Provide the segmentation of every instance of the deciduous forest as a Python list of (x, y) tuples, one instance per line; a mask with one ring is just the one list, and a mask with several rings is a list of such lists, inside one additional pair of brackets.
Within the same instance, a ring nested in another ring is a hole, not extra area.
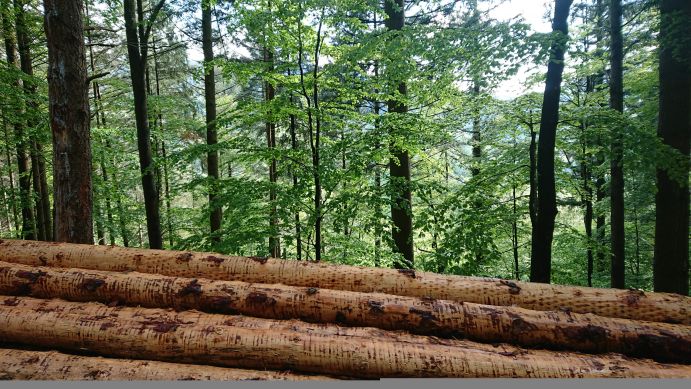
[(196, 251), (521, 280), (526, 281), (689, 294), (689, 153), (691, 122), (691, 3), (687, 0), (559, 0), (535, 3), (550, 29), (541, 31), (519, 11), (528, 1), (472, 0), (191, 0), (0, 0), (2, 29), (0, 77), (0, 238)]

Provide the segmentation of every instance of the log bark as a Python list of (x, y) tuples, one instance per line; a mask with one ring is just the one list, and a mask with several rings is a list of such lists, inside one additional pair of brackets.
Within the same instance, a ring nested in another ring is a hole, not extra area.
[(14, 240), (1, 240), (0, 245), (0, 261), (37, 266), (66, 267), (110, 271), (133, 271), (179, 277), (202, 278), (272, 284), (281, 283), (286, 285), (389, 294), (502, 306), (514, 306), (541, 311), (570, 311), (574, 313), (591, 313), (601, 316), (691, 325), (691, 298), (675, 294), (553, 285), (508, 281), (498, 279), (454, 276), (415, 271), (360, 267), (254, 257), (238, 257), (207, 253), (157, 250)]
[(323, 376), (312, 376), (295, 374), (287, 372), (260, 371), (174, 363), (156, 361), (119, 359), (65, 354), (57, 351), (38, 351), (2, 348), (0, 352), (0, 380), (97, 380), (101, 381), (110, 380), (124, 381), (135, 380), (212, 380), (216, 381), (239, 380), (326, 380), (330, 378)]
[[(22, 297), (0, 296), (0, 341), (12, 342), (70, 350), (86, 350), (113, 357), (140, 358), (191, 363), (203, 363), (242, 368), (287, 370), (339, 375), (353, 375), (362, 378), (397, 377), (530, 377), (537, 378), (616, 377), (691, 378), (691, 365), (660, 364), (647, 360), (628, 359), (616, 354), (597, 356), (574, 353), (515, 349), (507, 353), (502, 347), (466, 342), (467, 347), (456, 347), (430, 343), (423, 337), (407, 335), (411, 339), (422, 339), (418, 342), (404, 342), (388, 339), (385, 331), (382, 337), (362, 337), (342, 335), (328, 336), (316, 332), (307, 332), (298, 324), (292, 324), (293, 329), (254, 329), (238, 326), (232, 317), (189, 311), (175, 313), (159, 309), (111, 307), (95, 303), (72, 303), (59, 300), (45, 300)], [(282, 326), (289, 324), (264, 319), (240, 318)], [(313, 325), (336, 330), (341, 328), (331, 325)]]
[(170, 277), (140, 273), (125, 273), (27, 266), (0, 262), (0, 294), (13, 295), (28, 295), (41, 298), (58, 298), (78, 302), (97, 301), (102, 303), (182, 310), (197, 309), (205, 312), (237, 314), (274, 319), (298, 319), (313, 323), (335, 323), (347, 325), (375, 327), (388, 330), (404, 330), (419, 334), (447, 337), (461, 337), (484, 342), (508, 342), (524, 346), (597, 353), (616, 352), (635, 357), (645, 357), (664, 362), (678, 362), (691, 363), (691, 326), (636, 321), (565, 312), (542, 312), (513, 307), (506, 307), (370, 293), (239, 282)]

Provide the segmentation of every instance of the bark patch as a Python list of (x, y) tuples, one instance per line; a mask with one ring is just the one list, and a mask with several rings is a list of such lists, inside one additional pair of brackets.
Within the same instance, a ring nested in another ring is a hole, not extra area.
[(183, 262), (187, 263), (193, 259), (193, 254), (189, 252), (185, 252), (187, 253), (182, 253), (177, 255), (176, 258), (176, 262), (180, 263)]
[(39, 255), (38, 259), (41, 264), (45, 266), (48, 262), (47, 263), (47, 258), (43, 255)]
[(46, 275), (48, 273), (41, 271), (18, 271), (16, 274), (17, 277), (29, 280), (31, 283), (35, 283), (39, 278)]
[(273, 298), (266, 295), (268, 294), (261, 292), (250, 292), (245, 300), (248, 304), (267, 305), (275, 305), (277, 301)]
[(589, 324), (584, 327), (572, 328), (574, 327), (556, 327), (563, 333), (566, 338), (576, 340), (580, 343), (592, 343), (597, 345), (604, 344), (607, 339), (607, 330), (601, 327)]
[(339, 312), (336, 313), (336, 315), (335, 319), (336, 323), (345, 323), (347, 320), (346, 315), (345, 317), (344, 313), (339, 311)]
[[(261, 264), (265, 264), (268, 261), (269, 257), (250, 256), (249, 259), (250, 259)], [(305, 264), (306, 266), (306, 261)]]
[(20, 301), (21, 300), (15, 297), (13, 297), (4, 300), (4, 305), (7, 306), (17, 306), (19, 303)]
[(317, 293), (319, 288), (311, 287), (306, 290), (307, 295), (313, 295)]
[(398, 269), (398, 273), (403, 275), (409, 278), (415, 279), (416, 278), (416, 274), (414, 270), (412, 269)]
[(94, 370), (84, 375), (84, 379), (89, 379), (96, 380), (100, 378), (108, 377), (111, 374), (107, 371), (101, 370)]
[(420, 318), (423, 322), (438, 321), (438, 319), (431, 311), (423, 310), (412, 307), (409, 310), (410, 313), (419, 316)]
[(641, 297), (644, 297), (645, 295), (643, 291), (636, 290), (634, 289), (630, 289), (624, 297), (624, 302), (629, 306), (637, 306)]
[(517, 284), (511, 281), (505, 280), (500, 280), (500, 284), (509, 287), (509, 293), (513, 295), (519, 294), (521, 290), (521, 289)]
[(197, 296), (201, 294), (202, 294), (201, 285), (199, 284), (197, 279), (193, 279), (185, 286), (178, 292), (178, 296), (183, 297), (191, 294)]
[(233, 300), (228, 297), (216, 296), (218, 297), (213, 297), (210, 301), (210, 308), (215, 311), (228, 314), (237, 314), (239, 313), (232, 305)]
[(103, 322), (99, 328), (100, 331), (104, 331), (108, 329), (116, 326), (117, 325), (111, 322), (105, 322), (104, 324)]
[(58, 253), (57, 253), (55, 257), (57, 259), (55, 260), (61, 261), (63, 260), (65, 256), (64, 257), (64, 253), (60, 252)]
[(370, 312), (374, 314), (382, 314), (384, 313), (383, 304), (380, 302), (371, 300), (367, 302), (370, 309)]
[(100, 287), (105, 284), (105, 281), (100, 279), (92, 278), (87, 278), (82, 282), (81, 287), (86, 290), (90, 292), (94, 292), (95, 291)]
[(205, 261), (214, 263), (215, 266), (220, 266), (221, 263), (225, 261), (225, 259), (223, 258), (218, 257), (214, 256), (209, 256), (204, 259)]

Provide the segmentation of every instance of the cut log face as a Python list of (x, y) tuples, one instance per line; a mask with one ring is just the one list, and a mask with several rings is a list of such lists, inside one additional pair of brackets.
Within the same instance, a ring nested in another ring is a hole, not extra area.
[(414, 271), (358, 267), (301, 261), (291, 261), (268, 258), (224, 256), (219, 254), (156, 250), (27, 241), (5, 240), (0, 242), (0, 260), (35, 266), (47, 266), (112, 271), (133, 271), (178, 277), (199, 278), (271, 284), (277, 283), (301, 287), (384, 293), (405, 296), (502, 306), (515, 306), (538, 311), (562, 311), (578, 313), (591, 313), (601, 316), (691, 325), (691, 297), (662, 293), (649, 293), (640, 291), (590, 288), (516, 282), (497, 279), (453, 276)]
[(646, 357), (665, 362), (691, 362), (691, 326), (629, 320), (566, 312), (542, 312), (513, 307), (494, 306), (381, 294), (263, 284), (250, 284), (245, 282), (179, 278), (133, 272), (121, 273), (89, 270), (37, 267), (0, 262), (0, 294), (15, 295), (27, 295), (43, 298), (59, 298), (72, 301), (97, 301), (108, 304), (138, 306), (156, 308), (193, 309), (214, 313), (240, 314), (271, 319), (297, 319), (314, 323), (335, 323), (356, 326), (376, 327), (388, 330), (404, 330), (420, 334), (447, 337), (462, 337), (485, 342), (509, 342), (524, 346), (597, 353), (617, 352), (636, 357)]
[[(346, 330), (334, 325), (318, 325), (261, 319), (209, 314), (193, 311), (175, 312), (158, 309), (111, 307), (96, 303), (74, 303), (61, 300), (43, 300), (25, 297), (0, 296), (0, 341), (29, 344), (68, 350), (84, 349), (108, 356), (211, 364), (232, 367), (297, 371), (339, 375), (356, 375), (362, 378), (397, 377), (546, 377), (556, 378), (577, 377), (618, 377), (691, 378), (691, 366), (662, 364), (647, 360), (628, 359), (616, 354), (594, 356), (567, 352), (554, 352), (479, 344), (467, 341), (450, 341), (446, 344), (433, 344), (433, 338), (406, 334), (401, 336), (407, 341), (391, 339), (386, 331), (364, 328)], [(369, 336), (350, 336), (347, 330), (357, 330)]]
[(82, 356), (66, 354), (55, 351), (33, 351), (14, 349), (0, 349), (0, 380), (115, 380), (119, 381), (140, 380), (212, 380), (216, 381), (261, 380), (330, 380), (324, 376), (314, 376), (302, 375), (286, 372), (260, 371), (174, 363), (144, 360), (135, 360)]

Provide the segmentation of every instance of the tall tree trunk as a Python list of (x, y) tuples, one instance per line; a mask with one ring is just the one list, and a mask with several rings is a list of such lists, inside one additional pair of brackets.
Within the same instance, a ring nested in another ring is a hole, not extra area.
[[(536, 241), (537, 237), (537, 155), (537, 133), (535, 130), (531, 112), (530, 119), (528, 123), (530, 134), (529, 157), (529, 186), (530, 184), (529, 193), (529, 214), (531, 225), (531, 242)], [(531, 264), (535, 256), (534, 247), (531, 247)]]
[(35, 194), (36, 212), (35, 210), (37, 228), (36, 233), (38, 239), (46, 241), (52, 238), (50, 214), (50, 205), (45, 168), (43, 160), (42, 146), (35, 131), (39, 128), (36, 93), (37, 87), (31, 78), (33, 77), (33, 67), (29, 36), (24, 7), (28, 2), (25, 0), (14, 0), (14, 6), (16, 22), (16, 33), (21, 69), (28, 77), (23, 82), (24, 91), (29, 98), (26, 104), (27, 117), (26, 122), (28, 129), (35, 129), (30, 136), (30, 150), (32, 175)]
[[(204, 81), (207, 135), (207, 145), (214, 148), (217, 143), (216, 118), (216, 104), (215, 73), (213, 63), (214, 58), (213, 47), (212, 16), (212, 6), (209, 4), (202, 6), (202, 40), (205, 66)], [(207, 154), (207, 165), (209, 181), (209, 194), (210, 224), (211, 240), (216, 244), (220, 243), (220, 238), (219, 231), (222, 225), (222, 209), (218, 202), (217, 197), (219, 173), (218, 154), (218, 150), (209, 150)]]
[[(299, 208), (295, 212), (294, 218), (295, 222), (296, 251), (297, 260), (302, 260), (302, 239), (301, 234), (300, 213)], [(290, 122), (289, 129), (291, 140), (291, 148), (294, 152), (298, 152), (297, 133), (297, 118), (295, 114), (290, 114)], [(293, 189), (297, 195), (297, 192), (299, 181), (298, 182), (297, 168), (292, 170)], [(293, 103), (293, 95), (291, 93), (290, 99), (292, 105)]]
[(554, 17), (552, 25), (554, 35), (548, 67), (545, 91), (543, 101), (538, 148), (537, 175), (538, 186), (536, 239), (532, 243), (531, 272), (531, 281), (536, 282), (549, 283), (551, 276), (551, 248), (557, 211), (554, 163), (554, 154), (557, 128), (559, 116), (559, 104), (561, 88), (562, 75), (564, 67), (564, 55), (568, 42), (568, 21), (569, 9), (573, 0), (556, 0)]
[[(393, 139), (390, 145), (391, 158), (389, 163), (392, 199), (391, 203), (392, 229), (392, 237), (394, 245), (394, 252), (402, 256), (403, 261), (398, 260), (394, 261), (394, 267), (400, 269), (412, 269), (414, 265), (414, 253), (412, 219), (412, 195), (410, 161), (409, 152), (399, 146)], [(388, 31), (399, 31), (403, 29), (405, 21), (403, 0), (384, 0), (384, 11), (388, 17), (385, 22)], [(395, 115), (407, 114), (408, 108), (403, 100), (407, 94), (407, 84), (402, 80), (392, 81), (398, 93), (390, 91), (392, 95), (400, 95), (400, 97), (388, 100), (388, 111)], [(400, 135), (401, 129), (390, 128), (392, 139)], [(401, 77), (394, 74), (389, 74), (389, 79), (394, 80)]]
[[(276, 192), (277, 178), (277, 161), (273, 153), (276, 148), (276, 126), (272, 106), (275, 95), (275, 89), (273, 85), (270, 81), (264, 81), (264, 94), (265, 102), (268, 106), (265, 127), (265, 131), (267, 142), (267, 148), (272, 155), (269, 164), (269, 205), (270, 209), (269, 214), (269, 250), (271, 257), (280, 258), (280, 241), (278, 229), (277, 200)], [(272, 72), (274, 68), (273, 63), (274, 59), (273, 48), (265, 47), (263, 51), (265, 65), (267, 68), (267, 72)]]
[[(155, 169), (152, 156), (151, 137), (148, 114), (146, 84), (146, 67), (148, 52), (148, 32), (165, 0), (158, 2), (148, 20), (137, 19), (137, 5), (134, 0), (124, 0), (124, 13), (128, 55), (130, 65), (131, 81), (134, 97), (138, 149), (146, 215), (148, 240), (150, 248), (162, 249), (162, 237), (159, 210), (159, 197), (156, 185), (155, 174)], [(137, 2), (141, 9), (141, 0)], [(141, 27), (139, 33), (137, 26)], [(146, 30), (143, 29), (146, 23)]]
[[(20, 201), (22, 217), (22, 236), (24, 239), (33, 240), (36, 236), (33, 224), (34, 222), (34, 216), (31, 201), (31, 185), (30, 170), (26, 152), (27, 148), (26, 138), (24, 132), (24, 127), (19, 120), (10, 121), (14, 128), (17, 159), (17, 170), (19, 178)], [(0, 3), (1, 6), (3, 31), (6, 55), (8, 66), (12, 69), (18, 69), (17, 44), (13, 27), (12, 7), (9, 0), (2, 0)], [(21, 101), (15, 98), (13, 109), (17, 110), (21, 113)], [(17, 78), (11, 81), (13, 86), (19, 91), (21, 81)]]
[[(611, 288), (625, 288), (625, 256), (624, 201), (623, 147), (623, 132), (621, 121), (617, 120), (612, 129), (611, 160), (610, 168), (611, 174), (610, 192), (611, 206), (610, 210), (611, 220)], [(610, 0), (610, 31), (611, 35), (610, 48), (610, 64), (611, 68), (610, 81), (610, 108), (623, 114), (623, 57), (622, 16), (622, 7), (621, 0)]]
[(691, 109), (691, 56), (688, 49), (688, 43), (691, 38), (691, 2), (684, 0), (662, 0), (660, 6), (662, 21), (660, 35), (660, 92), (658, 134), (664, 144), (678, 151), (684, 158), (680, 158), (679, 177), (672, 178), (666, 169), (657, 168), (656, 227), (653, 268), (654, 287), (655, 291), (673, 292), (685, 295), (689, 295), (689, 185), (689, 144), (691, 136), (691, 123), (689, 113)]
[(48, 57), (49, 67), (48, 74), (51, 128), (53, 136), (53, 151), (55, 211), (55, 241), (81, 243), (93, 243), (92, 192), (92, 169), (90, 135), (90, 113), (86, 61), (83, 31), (83, 1), (67, 2), (52, 0), (44, 0), (45, 16), (45, 27), (48, 45)]
[(3, 110), (2, 115), (2, 124), (5, 142), (5, 151), (6, 163), (8, 171), (10, 200), (10, 204), (12, 209), (12, 218), (14, 225), (15, 233), (15, 237), (21, 238), (19, 227), (20, 223), (16, 197), (11, 157), (10, 146), (11, 142), (8, 130), (7, 129), (7, 121)]

